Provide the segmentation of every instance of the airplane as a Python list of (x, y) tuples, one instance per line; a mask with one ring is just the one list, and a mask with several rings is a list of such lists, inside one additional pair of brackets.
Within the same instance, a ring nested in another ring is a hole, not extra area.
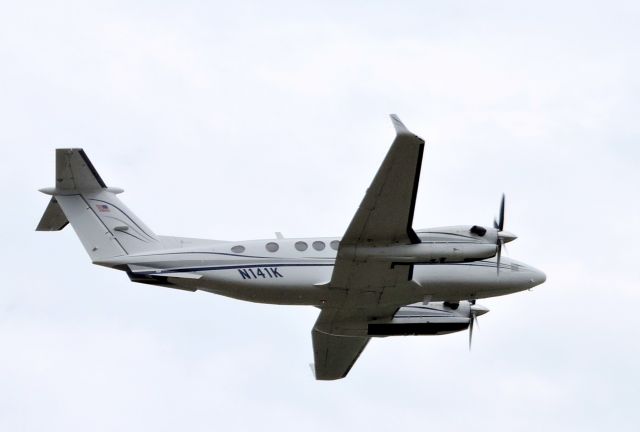
[(469, 348), (476, 318), (489, 311), (475, 300), (528, 290), (546, 281), (545, 273), (535, 268), (501, 255), (503, 245), (517, 238), (505, 229), (505, 200), (503, 194), (498, 217), (490, 227), (476, 225), (413, 229), (413, 218), (425, 141), (409, 131), (396, 115), (391, 115), (396, 137), (343, 236), (326, 238), (285, 238), (277, 232), (275, 239), (235, 241), (208, 240), (157, 235), (120, 201), (121, 188), (107, 187), (82, 148), (56, 149), (55, 187), (40, 189), (51, 198), (36, 231), (58, 231), (70, 223), (94, 264), (126, 272), (131, 281), (194, 292), (200, 290), (246, 301), (283, 305), (310, 305), (321, 309), (312, 333), (314, 357), (313, 371), (317, 380), (337, 380), (346, 376), (372, 337), (446, 334), (469, 329)]

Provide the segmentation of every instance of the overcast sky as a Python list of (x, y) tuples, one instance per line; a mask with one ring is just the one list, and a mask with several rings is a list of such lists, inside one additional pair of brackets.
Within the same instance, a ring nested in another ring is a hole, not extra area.
[[(194, 431), (272, 429), (304, 431), (367, 430), (625, 431), (636, 431), (640, 422), (639, 328), (640, 276), (639, 164), (640, 112), (640, 8), (637, 2), (287, 1), (258, 2), (148, 1), (94, 2), (0, 1), (0, 144), (4, 275), (0, 293), (0, 431)], [(507, 194), (506, 228), (520, 237), (508, 247), (508, 255), (546, 271), (549, 281), (531, 291), (480, 302), (492, 310), (482, 317), (469, 354), (466, 332), (446, 336), (373, 339), (347, 378), (333, 383), (313, 381), (310, 331), (318, 313), (314, 308), (256, 305), (200, 292), (192, 293), (130, 283), (124, 274), (92, 265), (72, 230), (42, 234), (33, 231), (49, 199), (36, 190), (53, 184), (55, 147), (83, 147), (108, 185), (124, 187), (122, 198), (156, 233), (218, 239), (270, 238), (279, 230), (287, 236), (342, 235), (393, 138), (392, 111), (427, 142), (414, 223), (415, 228), (454, 224), (491, 224), (502, 192)]]

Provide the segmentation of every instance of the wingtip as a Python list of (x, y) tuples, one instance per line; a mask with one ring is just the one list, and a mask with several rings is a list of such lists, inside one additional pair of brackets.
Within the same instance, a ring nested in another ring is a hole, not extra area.
[(396, 114), (390, 114), (390, 117), (397, 134), (399, 135), (401, 134), (405, 134), (410, 135), (411, 133), (407, 128), (402, 122)]
[(398, 136), (403, 136), (414, 137), (419, 140), (420, 143), (424, 144), (424, 140), (410, 131), (408, 129), (396, 114), (389, 114), (395, 129)]

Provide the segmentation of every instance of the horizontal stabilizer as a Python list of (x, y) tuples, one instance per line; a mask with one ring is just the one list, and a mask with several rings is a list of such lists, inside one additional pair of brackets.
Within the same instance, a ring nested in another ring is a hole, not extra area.
[(84, 149), (56, 149), (56, 181), (55, 186), (57, 190), (80, 191), (88, 191), (106, 188), (106, 185), (83, 150)]
[(183, 271), (169, 271), (158, 268), (155, 268), (142, 265), (133, 264), (129, 264), (128, 266), (131, 273), (138, 276), (155, 277), (166, 277), (186, 279), (192, 279), (196, 280), (201, 278), (204, 276), (201, 274)]
[(55, 197), (52, 197), (35, 231), (58, 231), (63, 229), (69, 222), (62, 210)]

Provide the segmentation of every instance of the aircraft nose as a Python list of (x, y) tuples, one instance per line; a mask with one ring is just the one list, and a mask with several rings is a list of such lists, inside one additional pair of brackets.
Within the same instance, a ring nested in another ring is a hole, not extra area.
[(539, 285), (545, 282), (546, 280), (546, 274), (540, 270), (536, 269), (537, 268), (530, 267), (529, 270), (531, 271), (532, 275), (530, 279), (530, 282), (535, 286)]

